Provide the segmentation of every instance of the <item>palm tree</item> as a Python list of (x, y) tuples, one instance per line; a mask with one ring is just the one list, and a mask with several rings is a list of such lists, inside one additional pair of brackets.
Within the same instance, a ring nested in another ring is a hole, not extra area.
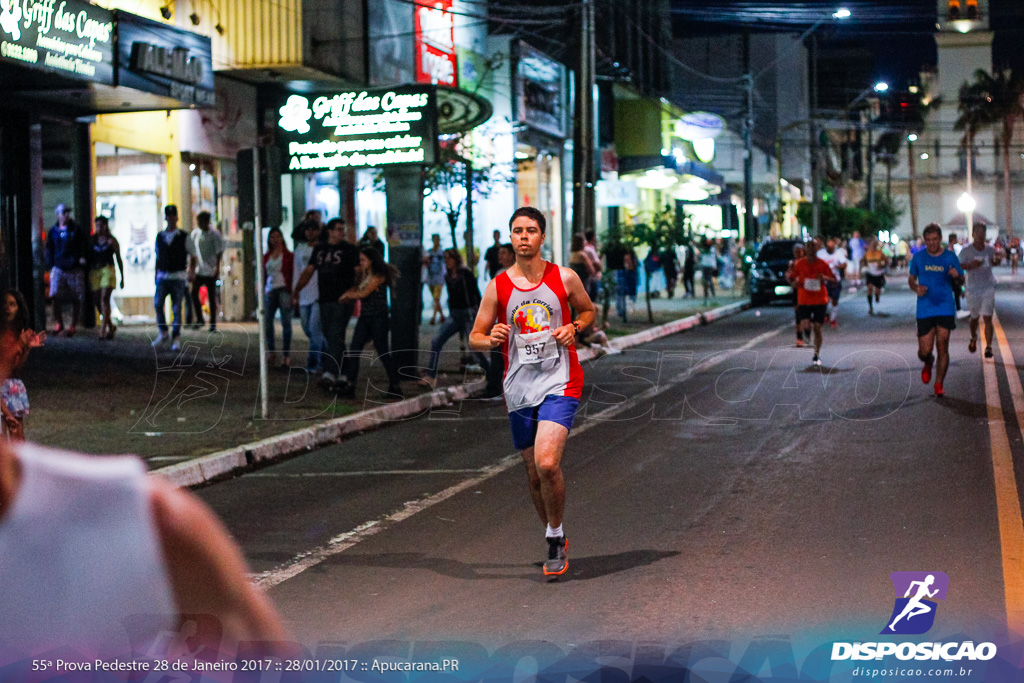
[(1024, 113), (1024, 78), (1009, 69), (990, 74), (982, 69), (975, 71), (973, 83), (966, 83), (961, 87), (959, 108), (960, 116), (956, 124), (956, 129), (965, 131), (964, 143), (968, 151), (968, 178), (971, 172), (971, 154), (974, 137), (979, 130), (991, 126), (1000, 125), (999, 140), (1003, 155), (1004, 197), (1006, 204), (1006, 226), (1008, 237), (1013, 238), (1012, 203), (1010, 161), (1010, 150), (1015, 124)]
[(889, 131), (881, 134), (871, 150), (886, 168), (886, 198), (891, 201), (892, 196), (891, 185), (892, 168), (897, 164), (897, 156), (900, 150), (905, 133), (901, 130), (896, 131)]
[[(905, 114), (904, 121), (905, 132), (915, 136), (923, 131), (925, 127), (925, 120), (929, 109), (936, 106), (941, 102), (941, 98), (931, 98), (923, 94), (915, 105), (908, 108)], [(913, 141), (908, 138), (907, 150), (908, 154), (909, 186), (909, 194), (912, 230), (912, 238), (915, 242), (918, 237), (918, 209), (916, 167), (916, 160)]]

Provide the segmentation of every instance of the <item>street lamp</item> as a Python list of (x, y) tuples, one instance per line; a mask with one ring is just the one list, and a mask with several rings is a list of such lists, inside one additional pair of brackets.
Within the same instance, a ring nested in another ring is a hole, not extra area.
[[(811, 71), (808, 93), (809, 97), (809, 146), (812, 198), (812, 228), (815, 235), (820, 234), (821, 194), (818, 161), (818, 132), (815, 120), (818, 101), (817, 40), (814, 31), (827, 20), (827, 16), (820, 19), (800, 36), (800, 42), (809, 39)], [(835, 20), (842, 21), (849, 19), (852, 13), (848, 8), (840, 7), (830, 16)]]
[(969, 235), (973, 229), (973, 213), (976, 207), (976, 201), (969, 193), (964, 192), (957, 201), (957, 208), (965, 214), (966, 233)]
[(874, 85), (874, 91), (879, 93), (886, 92), (889, 88), (889, 84), (883, 81), (880, 81)]
[(912, 143), (917, 141), (919, 137), (915, 134), (911, 133), (908, 137), (908, 142)]

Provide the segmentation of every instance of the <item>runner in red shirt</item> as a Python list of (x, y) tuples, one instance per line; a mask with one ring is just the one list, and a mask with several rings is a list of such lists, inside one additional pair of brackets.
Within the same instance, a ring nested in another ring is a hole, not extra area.
[(797, 320), (805, 333), (813, 324), (814, 340), (814, 355), (811, 363), (817, 366), (822, 365), (819, 355), (822, 342), (821, 327), (825, 320), (829, 298), (825, 283), (837, 281), (828, 263), (817, 257), (819, 244), (816, 240), (811, 239), (806, 242), (806, 255), (801, 259), (796, 260), (786, 276), (797, 290)]

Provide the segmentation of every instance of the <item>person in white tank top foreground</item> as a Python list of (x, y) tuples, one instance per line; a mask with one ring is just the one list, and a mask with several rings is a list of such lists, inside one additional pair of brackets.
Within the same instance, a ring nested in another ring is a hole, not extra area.
[[(470, 337), (470, 348), (481, 352), (501, 347), (505, 360), (504, 390), (514, 445), (522, 454), (536, 511), (545, 525), (548, 551), (543, 567), (544, 575), (563, 575), (568, 568), (567, 543), (562, 527), (565, 496), (564, 480), (560, 465), (564, 449), (582, 393), (583, 375), (574, 344), (577, 333), (590, 327), (595, 318), (595, 309), (577, 273), (546, 261), (539, 255), (545, 240), (546, 217), (534, 207), (522, 207), (514, 212), (510, 220), (511, 241), (517, 258), (515, 264), (488, 283)], [(571, 309), (576, 310), (576, 320), (571, 319)]]
[[(183, 642), (188, 631), (191, 651), (205, 653), (205, 658), (234, 658), (238, 641), (266, 643), (266, 653), (285, 653), (285, 634), (271, 602), (247, 579), (247, 568), (239, 548), (213, 513), (193, 495), (147, 475), (145, 465), (136, 457), (89, 456), (0, 439), (0, 606), (0, 667), (58, 650), (65, 660), (164, 658), (168, 642)], [(23, 340), (0, 319), (0, 379), (5, 378), (23, 350)]]

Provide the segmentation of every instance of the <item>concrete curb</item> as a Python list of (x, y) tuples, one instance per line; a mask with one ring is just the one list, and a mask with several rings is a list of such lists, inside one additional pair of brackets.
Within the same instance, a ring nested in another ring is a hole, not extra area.
[[(432, 408), (447, 406), (482, 392), (486, 382), (481, 379), (470, 383), (444, 388), (413, 398), (387, 404), (297, 430), (155, 470), (150, 474), (181, 487), (196, 486), (327, 445), (357, 433), (375, 430), (386, 423), (412, 418)], [(750, 307), (749, 302), (738, 302), (611, 340), (611, 346), (624, 349), (688, 330), (738, 313)], [(580, 361), (591, 360), (603, 354), (591, 348), (583, 348), (577, 353)]]

